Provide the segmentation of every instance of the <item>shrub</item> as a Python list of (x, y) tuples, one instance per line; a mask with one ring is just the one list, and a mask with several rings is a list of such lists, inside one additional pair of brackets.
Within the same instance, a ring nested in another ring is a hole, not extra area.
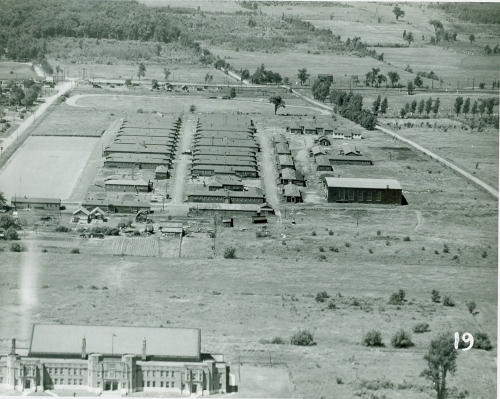
[(343, 384), (343, 380), (339, 377), (336, 377), (336, 380), (337, 384)]
[(320, 245), (319, 250), (320, 252), (324, 252), (325, 251), (323, 247), (321, 246)]
[(41, 250), (42, 253), (46, 253), (49, 251), (45, 248)]
[(390, 241), (386, 240), (385, 242), (386, 246), (390, 246)]
[(142, 108), (138, 108), (140, 109), (137, 109), (137, 113), (143, 113), (144, 112)]
[(363, 337), (362, 342), (363, 346), (374, 347), (384, 346), (382, 340), (380, 331), (374, 330), (370, 330), (372, 331), (368, 331)]
[(196, 111), (196, 107), (194, 104), (190, 106), (189, 110), (192, 114), (193, 113)]
[(336, 305), (333, 299), (329, 301), (328, 305), (328, 309), (333, 310), (337, 309)]
[(330, 246), (330, 251), (338, 253), (339, 251), (339, 249), (335, 246)]
[(292, 336), (290, 344), (294, 345), (303, 346), (310, 346), (315, 344), (314, 340), (313, 335), (310, 331), (306, 330), (299, 330)]
[(470, 301), (472, 302), (466, 302), (466, 304), (468, 311), (472, 314), (474, 314), (475, 308), (476, 310), (476, 305), (474, 301)]
[(429, 324), (424, 322), (420, 323), (419, 323), (413, 326), (413, 332), (416, 333), (423, 333), (429, 331)]
[(103, 286), (102, 289), (103, 290), (108, 290), (108, 287), (107, 286)]
[(391, 341), (392, 346), (396, 348), (406, 348), (414, 346), (414, 345), (411, 340), (411, 335), (402, 329), (398, 331), (397, 331), (392, 338)]
[(8, 240), (19, 240), (19, 236), (16, 229), (14, 227), (10, 227), (6, 230), (5, 234), (5, 238)]
[(381, 230), (378, 230), (377, 232), (377, 236), (380, 236), (381, 234)]
[(448, 296), (445, 296), (443, 299), (443, 305), (449, 307), (454, 307), (455, 305), (454, 301)]
[(335, 235), (333, 234), (335, 233), (331, 230), (329, 230), (328, 234), (331, 236)]
[(317, 235), (315, 231), (312, 231), (312, 234), (311, 232), (312, 236), (316, 236)]
[(54, 231), (57, 232), (70, 232), (71, 230), (71, 228), (64, 226), (57, 226)]
[(326, 260), (327, 259), (326, 256), (327, 255), (321, 254), (319, 257), (320, 260)]
[(369, 250), (368, 250), (370, 254), (373, 254), (373, 251), (370, 247)]
[(285, 342), (281, 337), (277, 336), (275, 337), (271, 340), (271, 344), (277, 344), (281, 345), (286, 343)]
[(229, 247), (225, 249), (224, 255), (223, 255), (225, 259), (235, 259), (236, 257), (236, 249), (233, 247)]
[(482, 254), (482, 258), (486, 258), (488, 256), (486, 251), (485, 250)]
[(435, 254), (439, 254), (439, 251), (437, 250), (434, 251)]
[(478, 349), (482, 349), (488, 351), (492, 349), (493, 347), (489, 338), (487, 334), (483, 332), (479, 332), (472, 336), (474, 336), (474, 347)]
[(13, 252), (22, 252), (23, 250), (23, 248), (21, 244), (14, 242), (9, 245), (9, 249)]
[(396, 293), (393, 293), (390, 298), (389, 300), (389, 304), (394, 305), (402, 305), (404, 302), (405, 295), (406, 295), (404, 290), (400, 290)]
[(449, 249), (447, 245), (448, 244), (444, 244), (443, 253), (449, 253)]
[(90, 289), (94, 290), (98, 290), (98, 287), (94, 285), (93, 285), (89, 287), (91, 288)]
[(346, 242), (345, 245), (348, 249), (351, 245), (349, 242)]
[(78, 248), (75, 248), (71, 250), (70, 253), (73, 254), (79, 254), (80, 252)]
[(431, 293), (433, 303), (439, 303), (440, 301), (440, 295), (438, 290), (433, 289)]
[(410, 237), (409, 236), (405, 236), (407, 237), (404, 237), (403, 241), (407, 242), (411, 241)]
[(324, 301), (330, 297), (327, 293), (326, 291), (321, 291), (323, 292), (318, 292), (315, 297), (315, 301), (319, 303), (323, 303)]

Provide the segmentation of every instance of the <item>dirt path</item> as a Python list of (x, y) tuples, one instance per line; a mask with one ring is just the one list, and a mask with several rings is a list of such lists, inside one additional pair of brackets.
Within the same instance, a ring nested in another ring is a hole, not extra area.
[(185, 150), (190, 150), (193, 136), (194, 121), (191, 119), (187, 119), (184, 123), (181, 143), (180, 148), (181, 153), (178, 160), (173, 162), (176, 164), (175, 169), (174, 184), (173, 182), (170, 204), (183, 204), (185, 182), (187, 174), (187, 170), (190, 159), (190, 155), (182, 154)]
[(261, 148), (261, 162), (260, 173), (263, 180), (266, 196), (266, 200), (275, 210), (276, 215), (281, 219), (281, 213), (279, 209), (280, 202), (280, 198), (275, 176), (275, 166), (273, 160), (272, 147), (270, 139), (264, 130), (263, 126), (258, 126), (258, 131), (257, 135), (259, 139)]
[(402, 137), (389, 129), (378, 126), (376, 126), (377, 129), (386, 133), (397, 139), (406, 143), (412, 146), (425, 154), (442, 163), (446, 166), (454, 170), (460, 174), (478, 185), (483, 188), (491, 194), (497, 199), (499, 198), (498, 192), (493, 188), (477, 178), (468, 173), (462, 169), (441, 157), (435, 154), (423, 147), (416, 143), (412, 141)]

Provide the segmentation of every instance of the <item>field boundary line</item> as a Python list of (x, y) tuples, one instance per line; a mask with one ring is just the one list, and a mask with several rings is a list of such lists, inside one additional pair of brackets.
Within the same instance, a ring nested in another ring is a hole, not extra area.
[(487, 191), (492, 195), (498, 200), (499, 196), (498, 192), (488, 185), (482, 181), (455, 165), (441, 157), (435, 154), (429, 150), (410, 140), (405, 138), (386, 128), (377, 125), (376, 129), (388, 134), (395, 138), (412, 146), (427, 155), (448, 167), (454, 170), (463, 176)]

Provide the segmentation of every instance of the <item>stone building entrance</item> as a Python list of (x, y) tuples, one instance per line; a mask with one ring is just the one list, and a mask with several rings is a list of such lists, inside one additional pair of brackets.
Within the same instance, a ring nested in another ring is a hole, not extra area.
[(119, 385), (118, 381), (105, 381), (104, 386), (104, 391), (117, 391), (119, 387)]

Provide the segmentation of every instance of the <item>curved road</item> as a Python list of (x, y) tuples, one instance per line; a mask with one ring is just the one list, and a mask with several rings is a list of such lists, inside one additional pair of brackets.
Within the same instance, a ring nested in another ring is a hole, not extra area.
[(406, 143), (412, 146), (422, 152), (428, 155), (434, 159), (440, 162), (454, 170), (478, 185), (483, 188), (491, 194), (497, 199), (499, 198), (498, 191), (472, 175), (446, 160), (414, 142), (403, 137), (387, 129), (380, 126), (376, 126), (376, 130), (377, 129), (386, 133), (397, 139)]

